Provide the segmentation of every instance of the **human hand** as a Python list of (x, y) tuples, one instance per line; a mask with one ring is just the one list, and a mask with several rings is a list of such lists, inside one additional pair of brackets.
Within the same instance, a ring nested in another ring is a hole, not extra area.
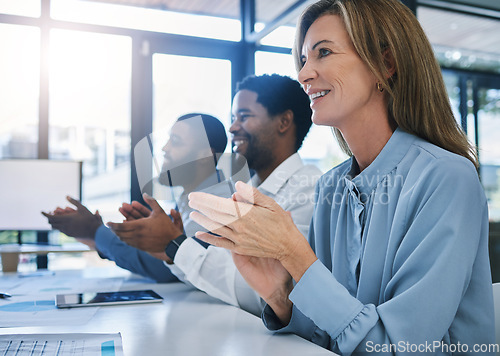
[(132, 201), (132, 204), (124, 203), (123, 202), (122, 207), (119, 208), (120, 213), (125, 217), (126, 221), (130, 221), (148, 217), (149, 215), (150, 217), (151, 212), (147, 207), (136, 201)]
[(181, 231), (184, 231), (183, 223), (180, 212), (177, 211), (173, 209), (171, 209), (170, 214), (172, 220), (177, 229)]
[(220, 236), (215, 236), (209, 233), (199, 232), (195, 236), (213, 245), (229, 249), (238, 254), (259, 257), (273, 258), (282, 262), (295, 258), (295, 253), (308, 246), (307, 242), (294, 224), (289, 213), (285, 211), (272, 199), (266, 196), (251, 186), (241, 182), (236, 182), (236, 191), (231, 199), (221, 198), (210, 194), (199, 192), (194, 192), (189, 195), (189, 206), (199, 211), (191, 212), (192, 219), (208, 230)]
[[(182, 226), (182, 222), (179, 213), (174, 210), (171, 211), (172, 219), (167, 215), (154, 198), (144, 194), (144, 199), (152, 209), (151, 213), (148, 217), (127, 221), (120, 223), (107, 223), (111, 230), (123, 241), (129, 245), (150, 253), (157, 257), (161, 256), (166, 257), (164, 251), (168, 243), (183, 233)], [(160, 255), (154, 254), (159, 252)]]
[(191, 213), (192, 219), (205, 228), (219, 236), (202, 232), (197, 232), (196, 237), (210, 244), (232, 250), (234, 262), (242, 275), (247, 281), (272, 308), (285, 326), (290, 321), (292, 304), (288, 296), (293, 287), (291, 277), (298, 281), (309, 267), (317, 258), (307, 242), (293, 223), (290, 214), (282, 209), (277, 203), (254, 188), (241, 182), (235, 184), (236, 192), (230, 200), (204, 193), (196, 192), (189, 195), (189, 205), (200, 212)]
[(75, 212), (77, 211), (73, 208), (69, 207), (62, 208), (58, 207), (51, 213), (54, 215), (63, 215), (70, 214)]
[(287, 325), (290, 321), (293, 304), (288, 297), (293, 288), (293, 284), (292, 277), (279, 261), (275, 259), (240, 255), (233, 252), (232, 255), (234, 263), (245, 280), (269, 305), (284, 325)]
[(42, 212), (43, 215), (48, 218), (48, 221), (52, 228), (60, 231), (69, 236), (75, 237), (78, 241), (83, 243), (94, 249), (95, 247), (95, 234), (97, 230), (103, 223), (98, 211), (94, 215), (83, 205), (79, 201), (68, 196), (67, 199), (71, 204), (75, 205), (76, 209), (69, 207), (62, 208), (58, 207), (51, 213)]

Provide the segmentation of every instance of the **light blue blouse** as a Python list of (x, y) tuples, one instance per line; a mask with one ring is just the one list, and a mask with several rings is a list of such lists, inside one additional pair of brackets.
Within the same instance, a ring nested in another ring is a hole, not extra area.
[(487, 203), (474, 166), (467, 159), (449, 152), (401, 130), (397, 129), (376, 159), (361, 174), (354, 159), (350, 159), (322, 176), (317, 186), (317, 200), (309, 234), (310, 243), (318, 258), (295, 286), (289, 297), (294, 304), (290, 323), (284, 328), (268, 305), (263, 312), (263, 319), (268, 329), (294, 333), (343, 355), (388, 351), (392, 354), (427, 353), (439, 355), (452, 353), (473, 354), (477, 345), (484, 347), (495, 342), (492, 289), (488, 252), (488, 218)]

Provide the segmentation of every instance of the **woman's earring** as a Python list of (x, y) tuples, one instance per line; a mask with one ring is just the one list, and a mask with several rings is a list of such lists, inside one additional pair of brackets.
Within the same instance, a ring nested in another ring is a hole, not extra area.
[(379, 92), (383, 92), (384, 90), (382, 83), (378, 82), (377, 82), (376, 86), (379, 91)]

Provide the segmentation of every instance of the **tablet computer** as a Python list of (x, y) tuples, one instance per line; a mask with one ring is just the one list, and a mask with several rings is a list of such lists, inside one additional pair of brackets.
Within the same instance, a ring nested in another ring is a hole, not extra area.
[(90, 292), (70, 294), (60, 294), (56, 295), (56, 306), (59, 308), (83, 307), (90, 306), (100, 306), (125, 304), (146, 303), (153, 303), (162, 302), (163, 298), (152, 290), (133, 290), (131, 291), (103, 292)]

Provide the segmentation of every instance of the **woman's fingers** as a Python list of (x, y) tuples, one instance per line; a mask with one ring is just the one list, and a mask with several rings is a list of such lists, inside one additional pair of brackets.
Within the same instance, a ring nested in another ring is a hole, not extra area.
[(229, 199), (202, 192), (194, 192), (189, 195), (189, 206), (194, 209), (199, 211), (206, 216), (213, 220), (225, 225), (231, 224), (231, 223), (245, 215), (255, 206), (266, 208), (274, 210), (275, 202), (270, 198), (266, 196), (250, 185), (240, 182), (236, 182), (236, 191), (231, 199)]
[(218, 237), (199, 233), (201, 239), (213, 245), (226, 248), (243, 255), (262, 257), (279, 258), (286, 249), (287, 241), (283, 241), (283, 235), (290, 231), (289, 225), (294, 226), (290, 218), (273, 199), (268, 197), (249, 185), (239, 182), (236, 185), (236, 191), (230, 199), (222, 198), (205, 193), (198, 192), (189, 194), (189, 206), (197, 211), (191, 213), (190, 215), (193, 220), (208, 230), (222, 237)]
[(232, 235), (232, 230), (224, 224), (222, 224), (198, 212), (194, 211), (190, 213), (190, 218), (203, 227), (209, 231), (218, 235), (229, 237)]
[(254, 204), (255, 200), (253, 188), (251, 185), (238, 181), (235, 185), (236, 191), (234, 194), (237, 199), (235, 200), (242, 202), (248, 203), (250, 204)]
[(195, 237), (205, 242), (217, 247), (225, 248), (231, 250), (235, 249), (235, 244), (230, 240), (224, 237), (220, 236), (216, 236), (212, 234), (207, 232), (202, 232), (200, 231), (195, 234)]
[(234, 195), (233, 199), (239, 202), (244, 202), (252, 205), (274, 210), (278, 207), (278, 204), (271, 198), (267, 196), (261, 192), (256, 188), (248, 184), (238, 181), (235, 185), (236, 191)]
[(224, 198), (220, 197), (210, 194), (202, 192), (194, 192), (189, 195), (189, 202), (195, 205), (197, 210), (208, 208), (228, 215), (239, 216), (245, 214), (251, 208), (251, 204), (244, 204), (237, 202), (230, 198)]
[(235, 201), (230, 198), (223, 198), (213, 195), (201, 192), (194, 192), (189, 194), (189, 206), (194, 209), (199, 211), (210, 218), (225, 225), (232, 223), (238, 218), (248, 213), (252, 207), (252, 205)]

